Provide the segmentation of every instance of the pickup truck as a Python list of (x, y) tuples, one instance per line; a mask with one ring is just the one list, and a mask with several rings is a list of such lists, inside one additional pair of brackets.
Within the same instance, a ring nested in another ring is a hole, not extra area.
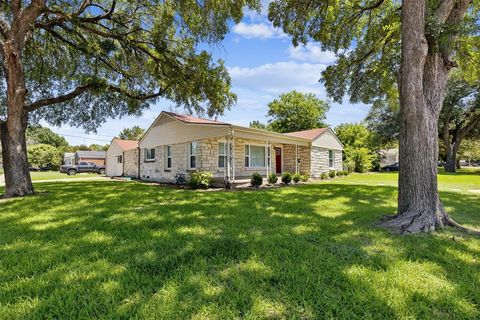
[(74, 175), (78, 173), (94, 173), (101, 174), (101, 175), (105, 174), (105, 166), (103, 165), (96, 165), (95, 163), (87, 162), (80, 162), (76, 165), (61, 165), (59, 171), (62, 173), (66, 173), (69, 175)]

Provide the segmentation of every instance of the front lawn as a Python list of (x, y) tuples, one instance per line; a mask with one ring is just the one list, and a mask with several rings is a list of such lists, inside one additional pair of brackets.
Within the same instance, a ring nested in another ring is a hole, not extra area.
[(61, 173), (57, 171), (53, 171), (37, 172), (33, 171), (29, 173), (31, 174), (32, 181), (53, 180), (73, 179), (86, 178), (95, 178), (102, 177), (102, 176), (95, 173), (81, 173), (74, 175), (70, 176), (65, 173)]
[[(282, 318), (290, 319), (359, 318), (478, 319), (480, 315), (480, 239), (467, 236), (450, 229), (431, 235), (397, 236), (375, 226), (381, 215), (395, 213), (396, 188), (389, 185), (375, 186), (371, 180), (387, 176), (355, 175), (337, 180), (294, 187), (256, 191), (218, 192), (187, 191), (130, 182), (98, 181), (72, 181), (68, 183), (37, 183), (37, 196), (0, 201), (0, 318), (76, 318), (223, 319), (244, 318), (249, 319)], [(446, 190), (441, 181), (443, 201), (458, 222), (480, 228), (480, 194)], [(385, 184), (396, 177), (392, 174)]]

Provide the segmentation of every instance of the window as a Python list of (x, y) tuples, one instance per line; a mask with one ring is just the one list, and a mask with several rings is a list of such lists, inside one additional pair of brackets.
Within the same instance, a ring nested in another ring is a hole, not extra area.
[(123, 156), (122, 155), (118, 155), (120, 156), (117, 156), (117, 163), (121, 164), (123, 160)]
[(220, 142), (218, 145), (218, 167), (221, 168), (225, 168), (227, 163), (227, 158), (226, 154), (227, 148), (227, 144), (224, 142)]
[(333, 150), (329, 150), (329, 167), (332, 168), (334, 167), (335, 163), (334, 158), (334, 154)]
[(196, 142), (191, 142), (190, 144), (189, 142), (188, 153), (188, 165), (189, 169), (195, 169), (196, 167), (196, 162), (198, 143)]
[(265, 167), (266, 161), (266, 150), (267, 148), (265, 146), (247, 145), (245, 147), (245, 167), (251, 167), (258, 168)]
[(167, 170), (172, 168), (172, 146), (165, 146), (165, 169)]
[(154, 161), (155, 159), (155, 149), (153, 148), (149, 148), (151, 149), (145, 149), (144, 152), (144, 160), (147, 161)]

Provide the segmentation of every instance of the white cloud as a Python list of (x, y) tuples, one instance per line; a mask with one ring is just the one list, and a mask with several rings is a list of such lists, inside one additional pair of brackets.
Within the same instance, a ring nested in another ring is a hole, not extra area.
[(334, 53), (330, 51), (323, 51), (319, 45), (308, 43), (307, 45), (303, 45), (295, 47), (291, 45), (288, 50), (289, 57), (296, 60), (310, 62), (315, 63), (330, 64), (334, 62), (336, 58)]
[(246, 38), (268, 39), (275, 38), (283, 38), (287, 36), (281, 29), (275, 28), (269, 23), (262, 22), (260, 23), (253, 23), (249, 24), (244, 22), (241, 22), (234, 26), (232, 31), (236, 34)]

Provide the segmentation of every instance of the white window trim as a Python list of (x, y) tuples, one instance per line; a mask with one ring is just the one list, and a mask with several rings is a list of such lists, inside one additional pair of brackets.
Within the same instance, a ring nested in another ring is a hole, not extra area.
[[(328, 151), (328, 163), (329, 169), (335, 169), (335, 151), (336, 150), (330, 149)], [(332, 166), (330, 166), (330, 150), (332, 153)]]
[(144, 161), (147, 162), (154, 162), (156, 157), (156, 151), (154, 151), (154, 157), (152, 158), (147, 158), (148, 154), (147, 150), (155, 150), (155, 148), (144, 148)]
[[(249, 158), (248, 162), (248, 166), (245, 166), (246, 169), (256, 170), (259, 169), (266, 169), (268, 165), (267, 159), (268, 145), (264, 144), (263, 144), (248, 143), (243, 146), (248, 146), (249, 148), (249, 153), (248, 158)], [(250, 166), (250, 146), (257, 146), (264, 147), (265, 149), (265, 166), (255, 167)], [(245, 152), (245, 147), (244, 149), (244, 163), (247, 156), (247, 155)], [(270, 157), (270, 162), (271, 160), (271, 155)], [(271, 164), (270, 167), (271, 169)]]
[[(173, 149), (171, 145), (166, 145), (165, 148), (165, 158), (164, 169), (166, 170), (170, 170), (172, 169), (173, 161)], [(169, 156), (168, 152), (168, 149), (170, 148), (171, 153)], [(168, 166), (168, 161), (170, 158), (170, 166)]]
[[(222, 170), (227, 168), (227, 163), (228, 159), (227, 154), (227, 146), (228, 148), (227, 141), (225, 140), (218, 140), (217, 147), (217, 168)], [(220, 154), (218, 150), (219, 150), (219, 144), (222, 143), (225, 145), (224, 153), (225, 152), (223, 155)], [(225, 158), (224, 166), (222, 167), (219, 166), (219, 157), (222, 156)]]
[[(197, 149), (199, 145), (199, 142), (197, 141), (192, 141), (187, 143), (187, 168), (190, 170), (196, 170), (198, 167), (198, 154)], [(196, 152), (193, 156), (193, 154), (191, 154), (191, 144), (194, 143), (197, 145), (196, 148)], [(194, 156), (195, 156), (195, 167), (192, 167), (191, 164), (191, 157)]]

